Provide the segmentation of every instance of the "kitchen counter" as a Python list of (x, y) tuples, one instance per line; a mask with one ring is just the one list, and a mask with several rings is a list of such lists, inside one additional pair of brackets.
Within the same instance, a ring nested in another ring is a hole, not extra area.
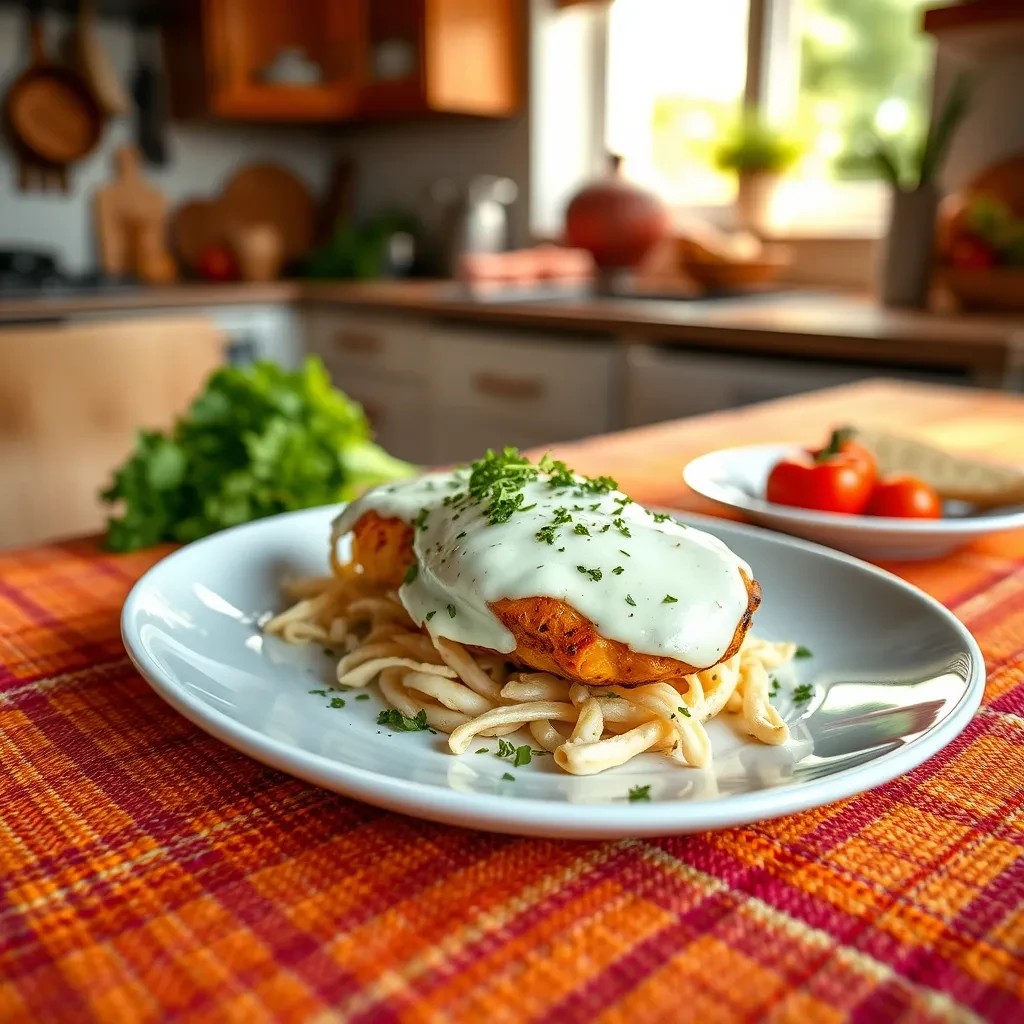
[(1001, 384), (1024, 366), (1024, 317), (947, 315), (884, 309), (865, 297), (838, 293), (791, 291), (706, 299), (588, 298), (536, 301), (477, 301), (462, 295), (452, 283), (427, 281), (378, 281), (374, 282), (277, 282), (265, 284), (185, 285), (74, 296), (0, 301), (0, 323), (123, 311), (255, 304), (330, 305), (373, 311), (559, 331), (569, 336), (610, 336), (627, 343), (637, 341), (830, 360), (863, 361), (881, 365), (948, 368), (968, 372), (979, 382)]

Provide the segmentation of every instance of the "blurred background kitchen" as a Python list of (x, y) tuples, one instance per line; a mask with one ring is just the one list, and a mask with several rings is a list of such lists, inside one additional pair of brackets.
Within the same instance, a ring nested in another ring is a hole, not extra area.
[(1024, 318), (1024, 2), (987, 0), (939, 5), (913, 0), (209, 0), (0, 1), (0, 480), (0, 545), (101, 528), (104, 516), (95, 493), (131, 448), (138, 427), (168, 427), (217, 365), (266, 359), (296, 368), (309, 352), (321, 356), (337, 386), (363, 405), (384, 448), (422, 465), (460, 460), (497, 444), (537, 445), (735, 406), (874, 376), (1021, 390)]

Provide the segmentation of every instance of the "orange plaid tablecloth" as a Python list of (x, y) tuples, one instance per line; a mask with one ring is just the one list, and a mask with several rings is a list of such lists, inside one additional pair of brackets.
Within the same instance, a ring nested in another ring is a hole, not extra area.
[(160, 701), (129, 664), (118, 635), (119, 607), (131, 584), (163, 551), (115, 558), (83, 540), (0, 555), (0, 1022), (98, 1021), (613, 1022), (1024, 1021), (1024, 577), (1024, 535), (993, 537), (942, 562), (895, 568), (945, 602), (978, 637), (989, 667), (984, 707), (962, 735), (939, 755), (893, 783), (838, 804), (749, 827), (690, 837), (575, 843), (473, 833), (388, 813), (323, 791), (264, 767), (203, 734)]

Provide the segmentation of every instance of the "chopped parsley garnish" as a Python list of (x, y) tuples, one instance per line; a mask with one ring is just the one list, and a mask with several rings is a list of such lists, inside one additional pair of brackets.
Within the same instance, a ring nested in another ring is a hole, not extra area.
[(484, 754), (489, 753), (489, 747), (481, 747), (474, 752), (477, 754)]
[(631, 595), (627, 594), (625, 598), (626, 603), (632, 607), (636, 607), (636, 603)]
[(447, 496), (444, 504), (456, 507), (470, 498), (484, 505), (484, 514), (491, 525), (507, 522), (515, 513), (536, 508), (536, 503), (526, 505), (524, 491), (526, 484), (537, 480), (546, 473), (551, 489), (573, 488), (581, 494), (597, 494), (616, 489), (615, 481), (607, 477), (577, 479), (571, 469), (563, 462), (544, 456), (536, 466), (513, 447), (506, 447), (499, 454), (489, 449), (482, 458), (472, 463), (466, 492)]
[(427, 613), (425, 617), (425, 621), (429, 622), (436, 614), (436, 610), (432, 610)]
[(628, 798), (629, 802), (650, 801), (650, 784), (634, 786), (630, 788), (628, 794)]
[(531, 763), (532, 757), (532, 751), (528, 744), (517, 746), (508, 741), (503, 739), (499, 739), (497, 756), (500, 758), (511, 760), (514, 767), (520, 767)]
[(376, 724), (389, 726), (393, 730), (401, 732), (424, 731), (429, 729), (426, 716), (426, 710), (421, 709), (415, 717), (406, 716), (397, 709), (393, 708), (380, 711)]
[(410, 584), (416, 579), (419, 570), (417, 562), (412, 562), (406, 571), (403, 581), (404, 584)]
[(773, 676), (770, 681), (771, 681), (771, 686), (769, 692), (769, 697), (773, 697), (777, 695), (779, 691), (779, 686), (780, 686), (778, 678)]
[(809, 684), (801, 684), (794, 689), (793, 698), (795, 703), (805, 703), (809, 701), (813, 694), (813, 687)]
[(461, 539), (465, 537), (466, 535), (466, 531), (462, 531), (457, 535), (455, 539)]
[(662, 523), (668, 521), (672, 518), (669, 514), (663, 513), (652, 513), (653, 517), (655, 523)]
[(556, 525), (550, 524), (538, 530), (534, 537), (538, 541), (553, 545), (554, 541)]
[(505, 772), (502, 776), (502, 780), (509, 781), (515, 781), (515, 776), (508, 772)]
[(577, 523), (574, 527), (574, 533), (578, 535), (590, 536), (590, 531), (585, 525), (581, 523)]
[(662, 602), (664, 604), (668, 604), (677, 603), (678, 599), (672, 595), (666, 594)]
[(616, 566), (612, 571), (614, 575), (621, 575), (624, 571), (624, 567), (620, 566)]
[(677, 709), (684, 717), (689, 718), (691, 717), (691, 713), (689, 709), (684, 706), (679, 706)]
[(610, 530), (611, 526), (610, 524), (605, 524), (601, 529), (599, 532), (603, 534), (604, 533), (608, 532)]
[(370, 695), (365, 693), (356, 695), (354, 699), (358, 701), (364, 701), (370, 699)]
[(597, 511), (600, 507), (600, 502), (589, 505), (589, 511)]
[(798, 646), (794, 654), (794, 659), (803, 659), (813, 657), (812, 652), (807, 647), (800, 645), (802, 646)]
[(559, 553), (564, 553), (565, 551), (565, 547), (561, 547), (557, 549)]
[(422, 507), (412, 523), (418, 529), (426, 529), (426, 524), (429, 513), (429, 509)]
[(624, 519), (621, 517), (614, 518), (612, 523), (621, 534), (626, 537), (631, 537), (631, 533), (625, 523)]
[(329, 707), (336, 709), (345, 707), (346, 703), (344, 699), (340, 697), (333, 697), (330, 701)]
[(627, 557), (631, 557), (630, 553), (627, 551), (623, 549), (619, 549), (619, 553), (620, 553)]
[(452, 604), (448, 604), (446, 607), (450, 618), (454, 619), (457, 613), (456, 607)]
[(323, 696), (326, 697), (329, 691), (325, 689), (312, 689), (307, 692), (313, 695)]
[(579, 564), (576, 569), (582, 574), (588, 575), (592, 581), (597, 582), (601, 580), (603, 574), (599, 568), (593, 568), (589, 569)]

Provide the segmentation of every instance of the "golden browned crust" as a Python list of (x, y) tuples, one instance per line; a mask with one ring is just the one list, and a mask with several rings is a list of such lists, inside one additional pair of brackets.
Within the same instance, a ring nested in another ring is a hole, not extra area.
[[(634, 652), (624, 643), (601, 636), (593, 622), (563, 601), (544, 596), (518, 599), (504, 599), (491, 603), (490, 608), (516, 639), (516, 650), (505, 657), (518, 664), (592, 686), (611, 685), (630, 687), (690, 674), (699, 669), (676, 659)], [(360, 517), (353, 527), (353, 559), (372, 581), (398, 588), (414, 559), (412, 527), (395, 518), (384, 518), (371, 510)], [(738, 651), (762, 597), (758, 582), (742, 573), (748, 596), (747, 607), (733, 635), (732, 641), (720, 660), (725, 661)]]
[(369, 580), (382, 585), (397, 588), (402, 582), (408, 568), (415, 560), (413, 545), (414, 529), (395, 517), (384, 518), (374, 511), (368, 511), (359, 517), (353, 528), (353, 561), (360, 566)]
[[(592, 622), (563, 601), (544, 597), (534, 597), (514, 600), (504, 599), (489, 605), (516, 640), (516, 649), (508, 658), (525, 666), (591, 685), (614, 685), (631, 687), (690, 674), (699, 669), (677, 659), (638, 653), (621, 642), (603, 637)], [(748, 596), (747, 607), (721, 660), (727, 660), (737, 652), (749, 628), (752, 617), (761, 600), (761, 591), (758, 582), (743, 574)]]

